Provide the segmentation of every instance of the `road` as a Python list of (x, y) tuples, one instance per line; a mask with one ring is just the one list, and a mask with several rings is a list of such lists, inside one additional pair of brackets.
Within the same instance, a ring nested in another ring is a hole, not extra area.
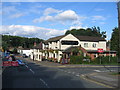
[[(80, 74), (86, 74), (92, 72), (97, 72), (93, 70), (98, 70), (95, 68), (71, 68), (49, 67), (38, 64), (35, 63), (30, 61), (26, 61), (26, 66), (16, 67), (8, 67), (3, 71), (2, 78), (2, 88), (107, 88), (107, 87), (94, 83), (91, 82), (84, 79), (80, 77)], [(101, 68), (101, 71), (103, 71), (103, 68)], [(105, 68), (104, 72), (106, 70)]]

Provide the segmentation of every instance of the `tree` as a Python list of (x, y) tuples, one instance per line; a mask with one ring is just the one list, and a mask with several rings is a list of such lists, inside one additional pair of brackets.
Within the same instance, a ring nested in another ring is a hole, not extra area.
[(6, 50), (10, 47), (18, 48), (16, 47), (21, 46), (24, 48), (32, 48), (34, 44), (35, 41), (38, 45), (41, 41), (45, 41), (43, 39), (35, 38), (31, 38), (16, 36), (6, 35), (2, 35), (2, 46), (4, 50)]
[(117, 27), (116, 26), (113, 30), (111, 40), (111, 46), (110, 44), (111, 48), (110, 46), (111, 50), (113, 50), (117, 51), (117, 56), (120, 52), (119, 47), (119, 32)]
[(17, 51), (17, 48), (14, 48), (13, 53), (15, 54), (19, 53)]
[(95, 27), (84, 29), (77, 29), (67, 30), (65, 34), (66, 35), (72, 33), (70, 34), (77, 35), (86, 36), (90, 36), (99, 37), (106, 38), (106, 32), (105, 31), (101, 32), (100, 31), (100, 27), (97, 27), (93, 26)]

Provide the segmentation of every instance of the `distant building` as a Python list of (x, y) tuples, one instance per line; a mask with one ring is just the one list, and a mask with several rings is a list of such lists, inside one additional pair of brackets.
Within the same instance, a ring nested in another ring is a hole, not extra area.
[[(116, 51), (112, 51), (108, 50), (106, 45), (106, 41), (105, 39), (100, 37), (84, 36), (78, 36), (70, 34), (66, 35), (64, 35), (52, 38), (49, 39), (45, 41), (45, 42), (38, 45), (33, 48), (32, 51), (33, 51), (31, 55), (31, 60), (34, 54), (34, 59), (36, 60), (43, 61), (41, 60), (46, 59), (51, 60), (55, 62), (60, 62), (62, 58), (66, 59), (66, 60), (70, 61), (70, 56), (74, 54), (73, 51), (73, 49), (77, 49), (83, 52), (84, 57), (88, 56), (87, 55), (91, 57), (91, 59), (93, 59), (101, 55), (104, 56), (108, 56), (110, 55), (114, 57), (115, 55), (116, 57)], [(103, 49), (103, 53), (102, 54), (98, 53), (98, 49)]]
[(36, 45), (36, 43), (34, 43), (34, 45), (32, 49), (29, 49), (33, 52), (30, 53), (30, 58), (34, 60), (42, 61), (43, 53), (42, 54), (43, 48), (42, 44), (43, 45), (42, 41), (40, 44)]
[(31, 56), (30, 55), (32, 51), (31, 49), (27, 48), (18, 47), (17, 50), (17, 52), (23, 55), (24, 54), (26, 54), (27, 56)]

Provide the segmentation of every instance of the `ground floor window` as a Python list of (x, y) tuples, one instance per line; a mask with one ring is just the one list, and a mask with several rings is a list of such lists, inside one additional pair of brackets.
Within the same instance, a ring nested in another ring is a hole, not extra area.
[(55, 57), (55, 52), (53, 55), (54, 59)]
[(42, 56), (40, 55), (39, 54), (39, 59), (42, 59), (40, 57)]

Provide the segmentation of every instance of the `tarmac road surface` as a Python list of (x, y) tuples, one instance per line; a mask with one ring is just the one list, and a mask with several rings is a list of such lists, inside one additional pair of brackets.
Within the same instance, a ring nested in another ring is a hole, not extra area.
[(85, 80), (78, 75), (74, 75), (70, 73), (67, 73), (62, 71), (58, 68), (48, 67), (43, 66), (32, 62), (26, 61), (28, 63), (24, 66), (16, 67), (9, 67), (5, 68), (5, 69), (2, 74), (2, 88), (107, 88), (107, 87)]

